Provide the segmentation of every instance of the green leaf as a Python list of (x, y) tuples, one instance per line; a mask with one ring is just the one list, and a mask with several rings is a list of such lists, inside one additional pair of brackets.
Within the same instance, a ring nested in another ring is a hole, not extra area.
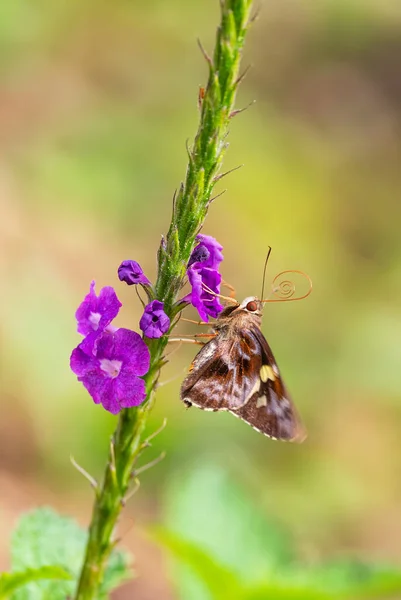
[(153, 539), (167, 548), (180, 563), (189, 567), (199, 578), (204, 584), (206, 588), (211, 594), (212, 598), (219, 600), (224, 600), (228, 598), (235, 600), (242, 588), (241, 582), (235, 574), (217, 561), (206, 552), (194, 544), (171, 532), (163, 528), (156, 528), (151, 530), (151, 535)]
[(194, 544), (182, 538), (163, 528), (152, 529), (151, 534), (154, 539), (168, 549), (174, 557), (179, 561), (180, 567), (187, 566), (197, 577), (205, 589), (197, 592), (195, 587), (193, 592), (183, 594), (183, 598), (193, 598), (198, 593), (199, 598), (207, 597), (216, 600), (261, 600), (339, 600), (341, 596), (337, 593), (327, 592), (315, 586), (313, 581), (304, 584), (293, 581), (290, 572), (283, 572), (270, 577), (272, 581), (247, 588), (234, 572), (219, 563), (206, 552)]
[(101, 598), (107, 598), (109, 593), (118, 587), (123, 583), (133, 578), (134, 573), (131, 566), (132, 558), (127, 552), (118, 551), (114, 551), (111, 555), (108, 562), (107, 568), (106, 568), (103, 581), (100, 587)]
[(0, 599), (9, 598), (14, 591), (23, 586), (31, 582), (41, 580), (72, 580), (72, 575), (65, 570), (57, 566), (44, 566), (37, 569), (27, 569), (23, 571), (12, 573), (4, 573), (0, 575)]
[(192, 466), (189, 472), (172, 481), (167, 491), (166, 514), (167, 528), (183, 538), (195, 542), (219, 562), (224, 564), (245, 581), (254, 582), (263, 580), (267, 572), (275, 572), (278, 567), (292, 564), (295, 560), (291, 539), (283, 528), (268, 518), (255, 499), (250, 498), (242, 488), (232, 482), (226, 470), (217, 465), (203, 464), (199, 466)]
[(401, 596), (401, 570), (386, 566), (370, 564), (355, 560), (343, 561), (337, 561), (317, 568), (304, 570), (304, 572), (299, 574), (299, 578), (307, 579), (313, 583), (317, 589), (327, 589), (337, 593), (336, 597), (358, 599), (379, 598)]
[(313, 589), (313, 587), (304, 586), (295, 584), (291, 584), (291, 579), (286, 583), (278, 583), (266, 584), (252, 588), (245, 593), (241, 598), (241, 600), (340, 600), (340, 596), (338, 594), (334, 594), (328, 591)]
[[(83, 559), (87, 537), (87, 532), (81, 528), (73, 519), (61, 516), (49, 508), (40, 508), (24, 515), (21, 519), (14, 533), (12, 541), (12, 573), (23, 572), (29, 569), (39, 569), (50, 564), (56, 565), (72, 574), (72, 581), (42, 581), (32, 582), (15, 592), (12, 597), (13, 600), (64, 600), (68, 596), (73, 596)], [(107, 598), (110, 591), (132, 576), (127, 555), (121, 552), (113, 552), (108, 562), (98, 599)]]
[[(277, 524), (270, 521), (254, 500), (248, 497), (244, 491), (232, 482), (226, 470), (215, 464), (203, 464), (198, 467), (192, 465), (190, 471), (169, 482), (166, 505), (166, 521), (167, 529), (181, 539), (191, 543), (217, 564), (221, 565), (246, 585), (258, 584), (282, 566), (291, 564), (294, 558), (289, 537)], [(205, 587), (205, 576), (201, 576), (199, 570), (189, 569), (187, 560), (182, 562), (176, 553), (179, 565), (172, 566), (182, 599), (207, 600), (214, 598), (208, 585), (203, 591), (199, 591), (200, 586)]]

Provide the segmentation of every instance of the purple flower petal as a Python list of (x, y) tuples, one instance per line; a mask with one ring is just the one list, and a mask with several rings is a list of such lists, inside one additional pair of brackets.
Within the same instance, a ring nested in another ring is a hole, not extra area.
[(78, 308), (75, 315), (78, 323), (77, 329), (80, 334), (87, 335), (93, 331), (104, 330), (118, 314), (119, 310), (122, 305), (118, 299), (113, 288), (108, 286), (101, 289), (98, 297), (96, 296), (95, 289), (95, 281), (92, 281), (89, 292), (84, 299)]
[(154, 300), (145, 307), (144, 313), (142, 316), (139, 325), (145, 336), (152, 338), (158, 338), (168, 331), (170, 324), (170, 319), (164, 311), (164, 303), (158, 300)]
[[(115, 393), (115, 383), (112, 379), (108, 379), (107, 381), (100, 390), (99, 397), (100, 395), (100, 401), (104, 409), (114, 415), (118, 414), (121, 410), (123, 408), (120, 403)], [(87, 388), (89, 392), (91, 391)], [(96, 399), (92, 396), (94, 400)]]
[(131, 260), (124, 260), (120, 265), (118, 269), (118, 276), (120, 280), (125, 282), (129, 285), (142, 284), (140, 285), (150, 286), (151, 284), (147, 277), (144, 275), (143, 271), (138, 262)]
[[(79, 347), (85, 354), (90, 355), (96, 355), (96, 349), (98, 341), (103, 332), (102, 330), (98, 330), (90, 333), (83, 339), (79, 346)], [(105, 331), (115, 331), (115, 328), (109, 330), (110, 325)]]
[(121, 407), (126, 408), (139, 405), (145, 399), (146, 395), (145, 382), (137, 377), (133, 380), (129, 371), (122, 371), (120, 376), (115, 381), (113, 385), (113, 393), (118, 402)]
[(124, 365), (130, 369), (137, 376), (143, 376), (148, 372), (150, 364), (150, 356), (148, 348), (140, 335), (133, 331), (121, 327), (114, 335), (114, 340), (113, 357), (119, 360), (122, 360)]
[(194, 249), (192, 253), (188, 264), (188, 268), (192, 267), (196, 269), (206, 267), (217, 270), (223, 259), (222, 247), (215, 238), (201, 234), (199, 234), (196, 238), (199, 243)]
[(108, 384), (109, 380), (101, 369), (100, 366), (100, 361), (95, 357), (91, 355), (88, 355), (82, 350), (82, 342), (78, 347), (73, 350), (70, 360), (70, 366), (72, 370), (77, 376), (78, 380), (82, 382), (92, 397), (95, 403), (100, 403), (105, 388)]
[(82, 377), (93, 370), (97, 368), (97, 362), (96, 358), (85, 352), (82, 348), (82, 342), (78, 347), (74, 349), (71, 355), (70, 360), (70, 368), (78, 377)]
[[(111, 378), (107, 377), (98, 369), (92, 371), (85, 376), (79, 379), (87, 390), (96, 404), (102, 404), (106, 410), (115, 414), (121, 410), (113, 396), (112, 392), (113, 382)], [(112, 405), (118, 406), (119, 409), (114, 412), (108, 408)]]

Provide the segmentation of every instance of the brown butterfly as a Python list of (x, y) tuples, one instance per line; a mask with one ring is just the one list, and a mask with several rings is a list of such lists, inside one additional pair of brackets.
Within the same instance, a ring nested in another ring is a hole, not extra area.
[(262, 313), (264, 301), (254, 297), (248, 297), (241, 303), (226, 307), (213, 325), (215, 336), (203, 346), (196, 356), (181, 387), (181, 398), (188, 407), (193, 405), (205, 410), (214, 411), (228, 411), (252, 426), (257, 431), (274, 439), (301, 442), (305, 439), (306, 433), (280, 375), (278, 367), (272, 352), (261, 330)]

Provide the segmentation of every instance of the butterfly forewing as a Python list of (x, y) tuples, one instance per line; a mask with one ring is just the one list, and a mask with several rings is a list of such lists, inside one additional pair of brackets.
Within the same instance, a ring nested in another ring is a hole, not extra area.
[(215, 337), (202, 348), (194, 359), (189, 372), (181, 387), (181, 398), (188, 406), (194, 405), (205, 410), (217, 411), (222, 410), (229, 411), (249, 424), (258, 431), (275, 439), (301, 441), (305, 438), (305, 434), (294, 406), (282, 381), (275, 359), (269, 346), (260, 329), (260, 318), (248, 312), (240, 306), (237, 310), (231, 310), (231, 314), (217, 323)]
[(195, 358), (190, 368), (190, 372), (184, 381), (181, 388), (181, 398), (186, 402), (207, 410), (235, 410), (243, 406), (259, 386), (259, 374), (262, 363), (262, 359), (257, 347), (257, 342), (253, 336), (246, 335), (239, 339), (233, 339), (224, 335), (224, 333), (219, 333), (202, 348)]

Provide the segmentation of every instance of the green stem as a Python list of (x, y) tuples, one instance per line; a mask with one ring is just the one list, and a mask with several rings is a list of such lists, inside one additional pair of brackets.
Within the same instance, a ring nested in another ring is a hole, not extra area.
[[(218, 29), (213, 59), (205, 55), (209, 68), (208, 84), (200, 96), (201, 110), (200, 123), (192, 148), (187, 151), (189, 159), (185, 181), (181, 186), (175, 199), (172, 219), (166, 240), (162, 242), (158, 254), (158, 275), (155, 287), (156, 297), (164, 301), (166, 313), (173, 319), (179, 309), (175, 303), (185, 279), (186, 267), (198, 233), (203, 225), (226, 147), (226, 138), (239, 82), (239, 68), (241, 53), (248, 24), (252, 0), (221, 0), (221, 22)], [(107, 559), (114, 546), (113, 532), (133, 478), (133, 470), (138, 456), (146, 446), (142, 439), (144, 429), (154, 401), (154, 393), (163, 359), (167, 337), (148, 341), (151, 358), (150, 370), (145, 377), (147, 397), (144, 403), (136, 408), (126, 409), (121, 412), (116, 430), (111, 441), (108, 461), (102, 486), (96, 493), (85, 556), (75, 600), (91, 600), (97, 597)]]

